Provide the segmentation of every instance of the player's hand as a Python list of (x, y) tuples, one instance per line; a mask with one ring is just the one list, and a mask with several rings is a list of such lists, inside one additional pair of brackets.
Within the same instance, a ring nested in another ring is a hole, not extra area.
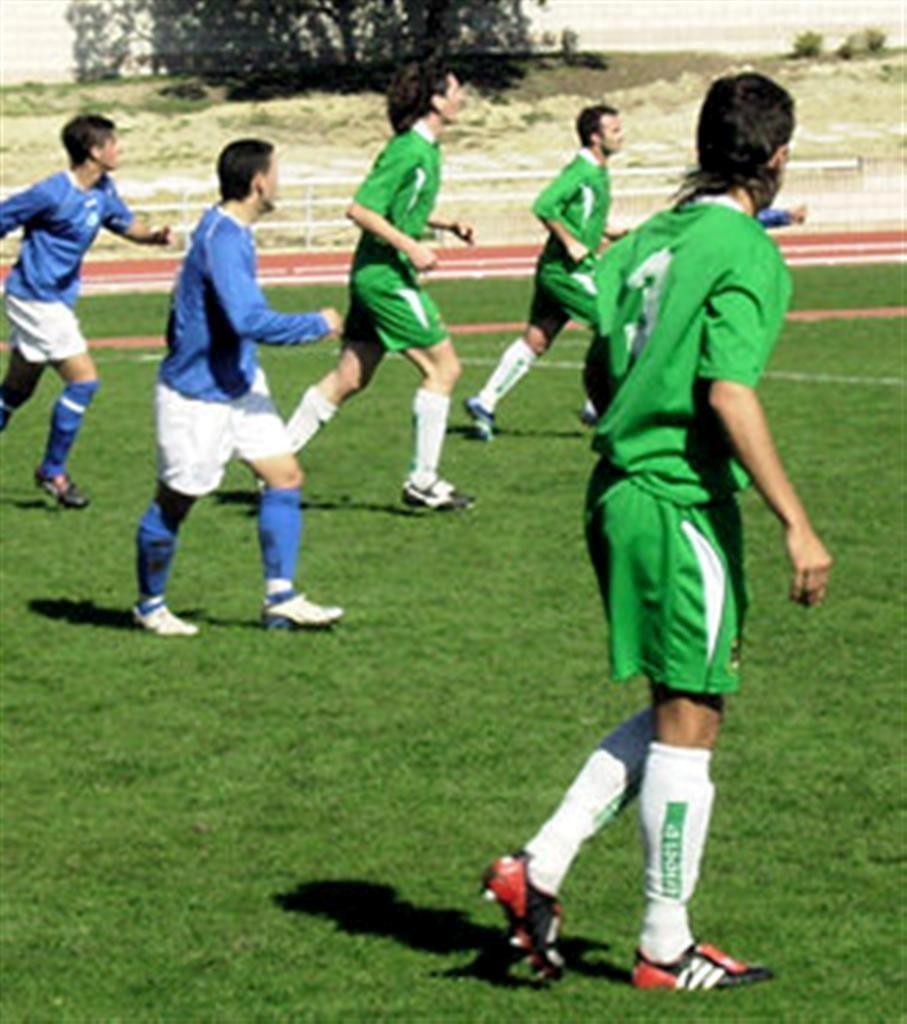
[(788, 555), (793, 571), (790, 589), (790, 599), (805, 606), (812, 606), (821, 603), (826, 595), (829, 575), (833, 560), (819, 538), (809, 526), (792, 527), (787, 528), (785, 540)]
[(150, 244), (161, 246), (169, 246), (173, 240), (172, 232), (170, 226), (166, 225), (153, 231), (149, 238)]
[(460, 220), (451, 222), (450, 226), (450, 230), (455, 236), (468, 245), (473, 245), (475, 238), (475, 232), (473, 224)]
[(806, 221), (808, 213), (808, 207), (804, 204), (793, 208), (790, 211), (791, 222), (796, 225), (802, 224)]
[(437, 253), (429, 247), (415, 241), (407, 250), (407, 254), (416, 270), (420, 272), (425, 272), (431, 270), (437, 265), (438, 259)]
[(578, 263), (582, 262), (589, 254), (589, 250), (581, 243), (575, 240), (571, 240), (567, 247), (567, 251), (570, 258), (573, 262)]
[(340, 333), (343, 322), (341, 315), (334, 307), (326, 307), (319, 310), (320, 315), (327, 321), (329, 328), (328, 335), (336, 335)]

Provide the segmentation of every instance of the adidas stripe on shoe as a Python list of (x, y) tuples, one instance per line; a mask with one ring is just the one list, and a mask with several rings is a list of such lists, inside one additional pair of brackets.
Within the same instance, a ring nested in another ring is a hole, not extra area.
[(771, 979), (774, 975), (769, 968), (757, 965), (748, 965), (729, 956), (713, 946), (706, 944), (695, 944), (688, 949), (679, 960), (671, 964), (661, 964), (651, 961), (638, 951), (632, 975), (632, 983), (636, 988), (679, 990), (700, 990), (741, 986)]

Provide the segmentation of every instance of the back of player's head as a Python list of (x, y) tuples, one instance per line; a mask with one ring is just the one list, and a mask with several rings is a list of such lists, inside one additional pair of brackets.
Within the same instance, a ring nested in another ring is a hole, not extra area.
[(62, 141), (73, 166), (80, 166), (90, 158), (92, 149), (104, 146), (116, 131), (114, 122), (104, 116), (93, 114), (77, 115), (65, 124), (61, 134)]
[(424, 61), (408, 63), (399, 70), (390, 84), (387, 96), (387, 113), (395, 134), (399, 134), (411, 128), (418, 120), (431, 112), (433, 98), (437, 95), (444, 96), (447, 92), (451, 69), (437, 59), (432, 58)]
[(269, 172), (274, 146), (269, 142), (257, 139), (240, 139), (232, 142), (225, 147), (220, 154), (217, 163), (217, 172), (222, 201), (243, 200), (249, 196), (252, 188), (252, 182), (256, 174)]
[(780, 171), (767, 166), (776, 151), (789, 143), (795, 126), (794, 101), (785, 89), (764, 75), (748, 72), (717, 79), (711, 86), (702, 105), (697, 131), (698, 167), (688, 177), (684, 191), (689, 193), (685, 198), (695, 194), (718, 194), (736, 186), (748, 190), (758, 210), (770, 204), (780, 184)]
[(601, 119), (605, 116), (618, 116), (618, 109), (606, 104), (599, 104), (584, 108), (578, 115), (576, 123), (576, 130), (582, 145), (587, 148), (590, 144), (593, 135), (601, 132)]

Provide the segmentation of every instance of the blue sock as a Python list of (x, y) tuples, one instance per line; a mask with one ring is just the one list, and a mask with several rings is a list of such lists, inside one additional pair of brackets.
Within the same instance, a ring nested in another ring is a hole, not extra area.
[(20, 392), (0, 384), (0, 432), (5, 428), (14, 411), (27, 401), (31, 394)]
[(258, 530), (265, 580), (286, 580), (292, 583), (295, 577), (303, 524), (299, 488), (267, 489), (261, 495), (259, 509)]
[(84, 414), (91, 403), (100, 385), (98, 380), (67, 384), (54, 406), (51, 419), (51, 426), (43, 461), (40, 468), (41, 475), (54, 476), (65, 472), (67, 457), (82, 424)]
[(138, 607), (143, 613), (163, 604), (166, 585), (177, 545), (178, 524), (171, 524), (166, 521), (158, 503), (153, 500), (140, 521), (136, 537), (137, 553), (137, 570), (139, 593), (143, 599)]

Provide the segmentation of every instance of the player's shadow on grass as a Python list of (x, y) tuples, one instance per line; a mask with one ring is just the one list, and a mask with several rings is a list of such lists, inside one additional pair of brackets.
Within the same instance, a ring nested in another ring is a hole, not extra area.
[[(580, 430), (527, 430), (507, 428), (495, 428), (495, 438), (528, 438), (563, 439), (573, 440), (587, 436), (589, 432)], [(477, 436), (472, 426), (453, 426), (447, 428), (447, 434), (460, 436), (465, 440), (476, 443), (487, 443)]]
[[(409, 508), (396, 504), (382, 504), (357, 501), (346, 495), (333, 500), (314, 500), (307, 498), (302, 499), (302, 509), (310, 511), (355, 511), (376, 512), (394, 516), (417, 517), (421, 514), (420, 510)], [(259, 496), (257, 491), (218, 491), (213, 498), (220, 505), (246, 506), (249, 515), (257, 515)]]
[(36, 509), (55, 514), (64, 513), (68, 510), (61, 509), (58, 505), (49, 503), (48, 501), (41, 498), (32, 498), (30, 499), (16, 499), (4, 502), (18, 509), (25, 510), (34, 510)]
[(110, 628), (135, 630), (130, 610), (122, 608), (107, 608), (99, 606), (90, 600), (50, 599), (37, 598), (29, 601), (29, 609), (33, 612), (51, 619), (64, 621), (78, 625), (87, 625)]
[[(368, 934), (386, 937), (417, 950), (438, 955), (474, 953), (473, 961), (463, 966), (435, 972), (436, 976), (456, 979), (469, 978), (495, 985), (510, 987), (535, 986), (535, 982), (510, 971), (518, 955), (506, 942), (502, 929), (475, 924), (458, 909), (420, 907), (399, 898), (392, 886), (353, 880), (330, 880), (305, 883), (290, 892), (274, 895), (274, 902), (286, 912), (330, 918), (343, 930), (352, 934)], [(621, 983), (629, 983), (630, 973), (602, 960), (586, 961), (588, 952), (608, 950), (608, 945), (577, 937), (566, 939), (560, 944), (570, 972), (602, 978)]]

